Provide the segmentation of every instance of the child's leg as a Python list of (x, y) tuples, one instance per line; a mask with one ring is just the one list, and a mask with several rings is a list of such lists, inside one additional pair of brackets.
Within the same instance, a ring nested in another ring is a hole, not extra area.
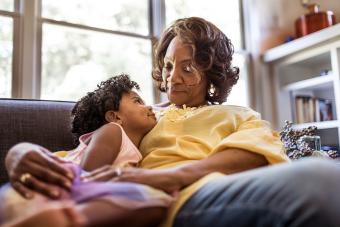
[(62, 201), (55, 202), (49, 201), (45, 206), (41, 207), (41, 211), (30, 213), (32, 214), (25, 215), (3, 224), (0, 227), (26, 227), (37, 226), (60, 227), (95, 227), (99, 226), (104, 227), (121, 226), (138, 227), (149, 226), (147, 227), (157, 226), (162, 221), (166, 214), (166, 208), (155, 207), (132, 210), (128, 210), (104, 201), (93, 201), (78, 205), (74, 205), (73, 203)]
[(50, 201), (42, 207), (40, 211), (33, 212), (29, 214), (19, 216), (15, 219), (9, 222), (4, 223), (1, 227), (31, 227), (37, 226), (60, 227), (78, 227), (85, 226), (86, 218), (77, 212), (74, 203), (61, 201), (62, 202), (54, 202)]
[[(0, 194), (1, 205), (0, 203), (1, 216), (6, 223), (6, 226), (14, 227), (31, 226), (47, 226), (51, 227), (72, 226), (77, 226), (69, 223), (76, 223), (74, 216), (69, 214), (76, 214), (85, 220), (81, 226), (155, 226), (160, 223), (165, 216), (167, 209), (163, 206), (135, 209), (124, 208), (104, 199), (98, 199), (75, 205), (70, 206), (70, 202), (66, 200), (52, 201), (45, 197), (39, 194), (35, 194), (34, 199), (28, 200), (21, 197), (13, 188), (9, 187)], [(42, 223), (40, 224), (31, 224), (33, 223)], [(118, 188), (117, 192), (122, 189)]]
[(25, 215), (36, 211), (40, 211), (41, 209), (46, 203), (49, 199), (46, 197), (35, 192), (33, 199), (27, 199), (23, 197), (9, 185), (6, 185), (0, 189), (0, 212), (1, 216), (0, 225), (2, 221), (9, 222), (14, 219), (15, 219), (19, 216), (25, 216)]
[(85, 216), (87, 217), (88, 227), (97, 226), (128, 226), (130, 227), (157, 226), (165, 217), (167, 209), (163, 207), (156, 207), (144, 208), (132, 210), (128, 210), (108, 202), (101, 200), (95, 201), (90, 201), (86, 203), (77, 205), (76, 209)]
[(38, 226), (61, 227), (79, 226), (81, 214), (77, 213), (74, 202), (66, 201), (53, 201), (46, 197), (38, 193), (35, 193), (33, 199), (26, 199), (18, 193), (9, 185), (6, 185), (0, 189), (0, 214), (1, 218), (0, 223), (0, 227), (31, 227)]

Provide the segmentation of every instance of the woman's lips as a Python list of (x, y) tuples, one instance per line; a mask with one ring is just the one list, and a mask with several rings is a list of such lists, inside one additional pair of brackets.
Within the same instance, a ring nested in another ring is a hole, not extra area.
[(186, 89), (183, 85), (179, 85), (171, 86), (171, 84), (169, 88), (170, 92), (185, 92), (186, 90)]
[(170, 88), (170, 92), (185, 92), (185, 89), (179, 88)]

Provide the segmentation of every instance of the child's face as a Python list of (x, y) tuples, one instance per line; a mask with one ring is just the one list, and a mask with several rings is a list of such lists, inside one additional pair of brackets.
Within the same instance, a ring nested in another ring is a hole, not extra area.
[(155, 115), (152, 110), (151, 106), (147, 106), (138, 94), (134, 91), (130, 91), (129, 93), (125, 93), (122, 97), (120, 103), (118, 114), (122, 122), (122, 127), (126, 130), (139, 130), (135, 132), (142, 132), (143, 135), (150, 131), (156, 124), (157, 122)]

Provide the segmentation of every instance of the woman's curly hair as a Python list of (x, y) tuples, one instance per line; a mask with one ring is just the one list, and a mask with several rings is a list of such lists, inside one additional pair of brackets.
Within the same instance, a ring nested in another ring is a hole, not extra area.
[(193, 64), (208, 80), (208, 87), (206, 96), (206, 100), (212, 104), (220, 104), (226, 100), (232, 88), (237, 82), (239, 78), (239, 67), (232, 67), (232, 56), (234, 52), (232, 43), (228, 37), (213, 24), (199, 17), (190, 17), (176, 20), (162, 35), (155, 49), (155, 59), (152, 76), (156, 82), (160, 91), (166, 91), (166, 87), (164, 85), (164, 78), (162, 78), (162, 71), (164, 64), (164, 59), (168, 47), (173, 38), (177, 36), (185, 43), (191, 45), (193, 52)]
[(75, 143), (78, 144), (78, 140), (81, 135), (91, 132), (97, 129), (106, 123), (105, 117), (105, 113), (110, 110), (117, 111), (119, 110), (119, 105), (123, 94), (130, 92), (134, 88), (138, 90), (140, 89), (139, 85), (135, 82), (130, 80), (129, 76), (125, 74), (123, 74), (116, 76), (112, 77), (105, 81), (104, 81), (97, 85), (97, 89), (92, 92), (88, 92), (86, 96), (83, 97), (77, 102), (72, 110), (71, 114), (73, 118), (72, 121), (72, 132), (75, 138)]

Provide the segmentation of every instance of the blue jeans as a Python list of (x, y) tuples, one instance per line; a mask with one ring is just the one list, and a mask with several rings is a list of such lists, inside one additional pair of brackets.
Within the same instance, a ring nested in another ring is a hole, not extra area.
[(340, 164), (330, 160), (325, 160), (308, 158), (301, 161), (297, 161), (290, 164), (284, 164), (261, 168), (254, 170), (232, 175), (226, 176), (208, 183), (197, 192), (186, 202), (177, 215), (174, 222), (175, 227), (195, 226), (196, 227), (245, 227), (243, 226), (260, 227), (272, 226), (279, 227), (283, 226), (296, 227), (294, 226), (323, 227), (331, 226), (340, 227)]

